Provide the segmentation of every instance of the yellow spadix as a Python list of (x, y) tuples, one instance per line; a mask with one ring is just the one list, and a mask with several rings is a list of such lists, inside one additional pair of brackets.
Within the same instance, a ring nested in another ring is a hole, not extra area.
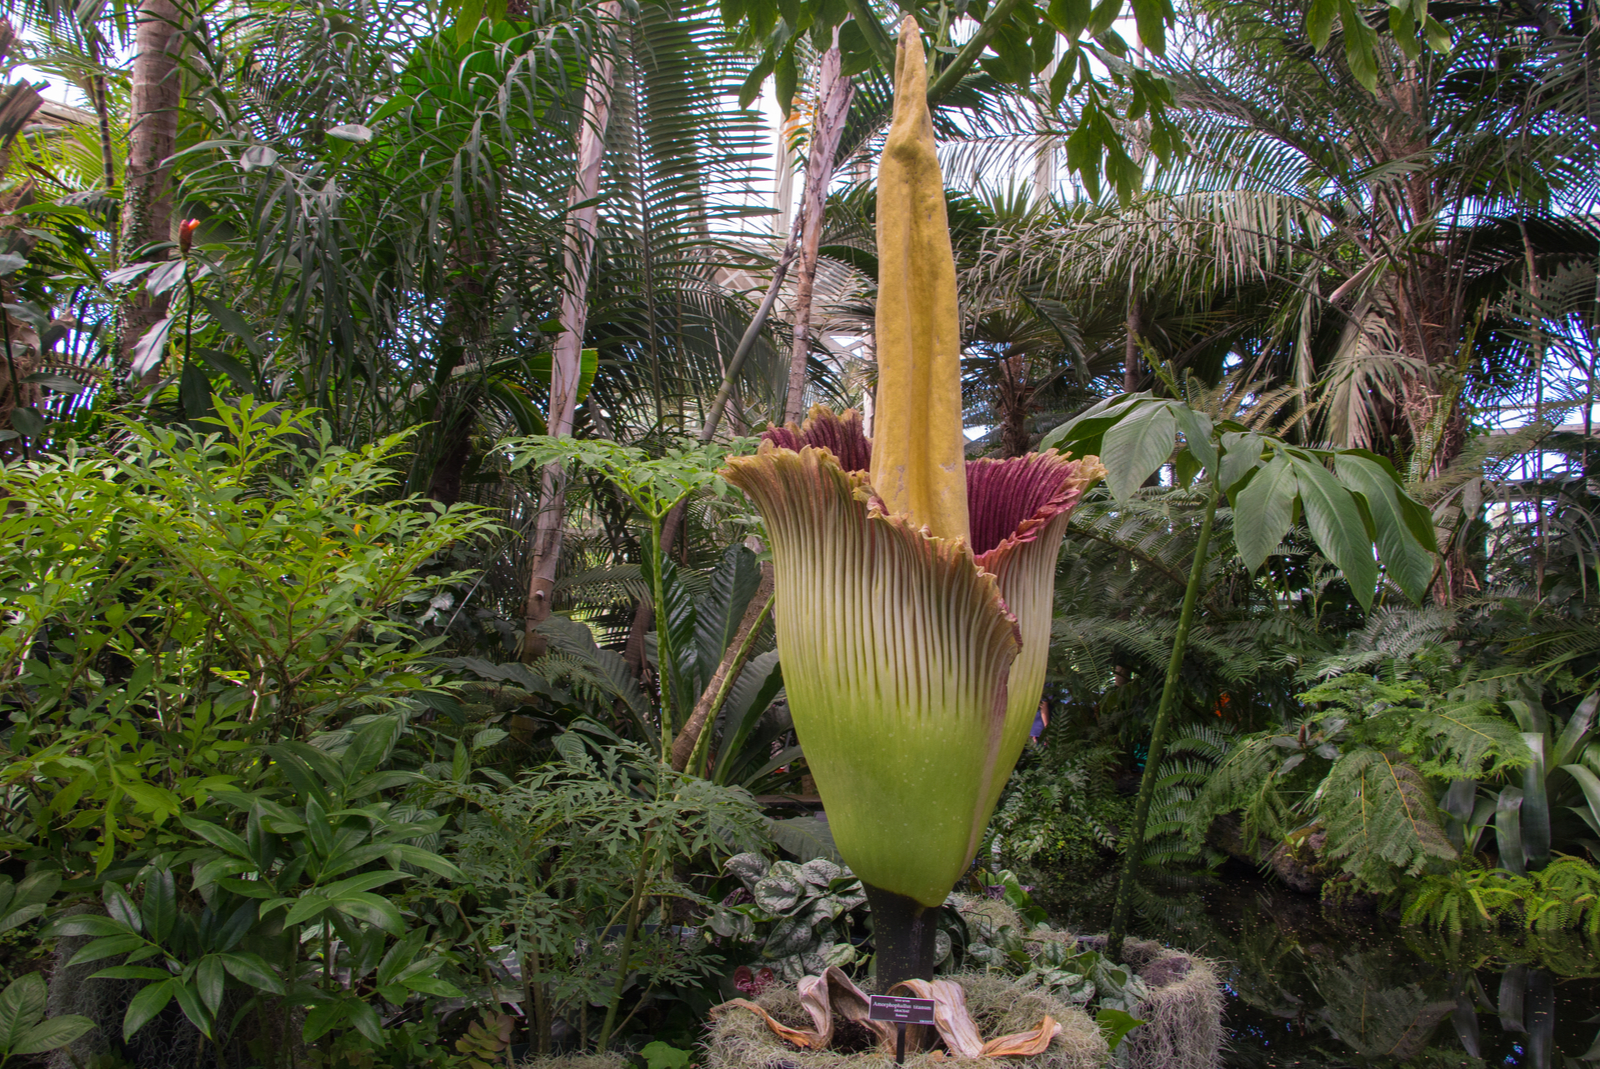
[(914, 20), (908, 15), (901, 25), (896, 57), (896, 91), (893, 121), (883, 150), (878, 175), (877, 226), (879, 285), (875, 330), (878, 377), (871, 483), (889, 513), (905, 516), (937, 537), (970, 542), (960, 382), (960, 335), (954, 259), (948, 226), (945, 196), (927, 100), (927, 71), (922, 43)]

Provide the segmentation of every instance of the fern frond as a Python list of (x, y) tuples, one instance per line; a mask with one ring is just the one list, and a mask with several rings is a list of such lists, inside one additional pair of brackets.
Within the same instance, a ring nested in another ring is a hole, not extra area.
[(1403, 748), (1410, 754), (1430, 754), (1419, 767), (1423, 775), (1444, 779), (1482, 779), (1531, 764), (1533, 758), (1516, 725), (1495, 711), (1495, 703), (1483, 700), (1444, 705), (1421, 712), (1413, 718)]
[(1327, 858), (1377, 892), (1394, 890), (1396, 870), (1416, 876), (1433, 860), (1454, 860), (1457, 854), (1440, 826), (1431, 792), (1421, 774), (1396, 753), (1364, 748), (1346, 754), (1334, 763), (1316, 796), (1317, 810), (1327, 835)]

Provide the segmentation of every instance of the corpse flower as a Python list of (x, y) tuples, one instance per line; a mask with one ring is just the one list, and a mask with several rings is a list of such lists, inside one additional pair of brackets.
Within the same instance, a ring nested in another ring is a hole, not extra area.
[(1057, 553), (1071, 509), (1103, 471), (1096, 457), (1072, 460), (1051, 452), (1004, 460), (965, 461), (960, 398), (960, 346), (954, 263), (926, 93), (926, 66), (915, 23), (907, 18), (897, 50), (895, 114), (880, 164), (878, 193), (877, 420), (869, 442), (857, 413), (813, 409), (805, 424), (770, 430), (755, 456), (730, 460), (723, 475), (751, 498), (765, 519), (775, 567), (777, 637), (789, 706), (840, 852), (865, 885), (873, 912), (879, 986), (933, 974), (934, 911), (970, 862), (1003, 786), (1029, 733), (1043, 688)]

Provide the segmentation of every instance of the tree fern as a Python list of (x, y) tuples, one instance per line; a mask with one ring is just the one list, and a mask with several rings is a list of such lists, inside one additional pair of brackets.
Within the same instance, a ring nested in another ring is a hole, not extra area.
[(1190, 723), (1181, 727), (1167, 747), (1156, 783), (1146, 830), (1146, 841), (1141, 861), (1148, 865), (1203, 860), (1215, 864), (1222, 860), (1221, 855), (1189, 839), (1185, 832), (1196, 824), (1196, 802), (1233, 745), (1235, 734), (1229, 727)]
[(1457, 854), (1440, 826), (1433, 798), (1422, 775), (1394, 752), (1361, 748), (1338, 759), (1317, 791), (1317, 813), (1327, 834), (1326, 856), (1370, 888), (1382, 892), (1396, 887), (1395, 872), (1417, 875), (1433, 860), (1454, 860)]
[(1216, 816), (1242, 811), (1247, 838), (1253, 842), (1264, 836), (1273, 839), (1282, 838), (1300, 822), (1294, 813), (1294, 797), (1283, 789), (1283, 751), (1268, 737), (1255, 737), (1239, 743), (1207, 781), (1194, 802), (1186, 834), (1189, 845), (1197, 850)]

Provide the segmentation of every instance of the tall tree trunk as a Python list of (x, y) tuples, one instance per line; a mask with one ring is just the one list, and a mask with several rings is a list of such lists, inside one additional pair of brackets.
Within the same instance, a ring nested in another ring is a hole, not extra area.
[[(140, 0), (131, 78), (129, 151), (124, 182), (121, 247), (131, 261), (150, 257), (138, 252), (143, 245), (171, 240), (171, 158), (175, 151), (180, 85), (177, 57), (179, 12), (172, 0)], [(151, 298), (142, 285), (135, 285), (125, 299), (119, 342), (124, 359), (130, 361), (135, 344), (167, 312), (168, 295)], [(160, 363), (142, 373), (138, 385), (148, 387), (161, 380)], [(164, 251), (153, 255), (164, 260), (169, 254)]]
[(836, 26), (832, 45), (822, 58), (815, 120), (813, 124), (811, 152), (807, 162), (794, 315), (794, 335), (785, 411), (785, 422), (798, 422), (802, 414), (807, 355), (809, 350), (811, 309), (827, 190), (833, 177), (836, 152), (854, 90), (851, 81), (840, 74), (840, 53)]
[[(597, 200), (606, 133), (611, 111), (614, 71), (607, 43), (603, 42), (591, 61), (578, 137), (577, 174), (570, 194), (564, 257), (565, 286), (560, 315), (561, 330), (553, 351), (547, 433), (556, 437), (572, 433), (580, 373), (581, 353), (587, 317), (587, 294), (597, 227)], [(544, 643), (535, 630), (550, 614), (554, 579), (561, 550), (564, 521), (565, 468), (554, 462), (542, 471), (540, 509), (530, 541), (530, 579), (524, 614), (523, 660), (530, 660), (544, 652)], [(603, 35), (620, 21), (620, 0), (605, 0), (598, 9)]]
[(1134, 292), (1131, 280), (1126, 319), (1125, 359), (1123, 381), (1123, 392), (1128, 393), (1136, 392), (1141, 382), (1140, 336), (1143, 329), (1141, 304)]
[(1034, 390), (1027, 381), (1026, 355), (1019, 350), (1010, 353), (998, 361), (1000, 383), (997, 391), (1001, 416), (1000, 456), (1004, 458), (1019, 457), (1031, 452), (1032, 444), (1027, 418)]

